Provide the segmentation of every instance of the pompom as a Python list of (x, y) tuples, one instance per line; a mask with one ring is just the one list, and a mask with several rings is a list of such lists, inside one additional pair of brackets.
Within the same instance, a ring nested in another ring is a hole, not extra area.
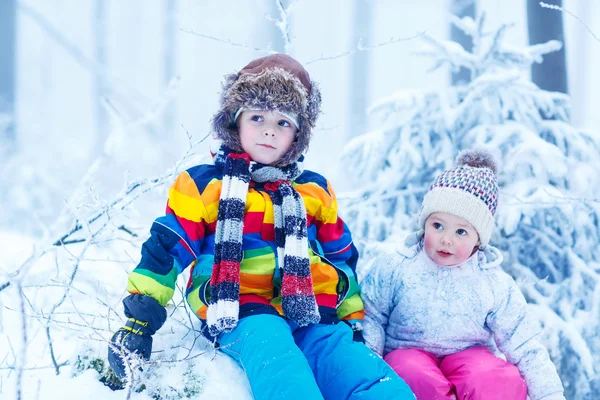
[(456, 159), (456, 166), (464, 165), (469, 166), (475, 168), (487, 168), (493, 171), (496, 176), (498, 173), (498, 166), (495, 158), (492, 153), (485, 149), (469, 149), (460, 152)]

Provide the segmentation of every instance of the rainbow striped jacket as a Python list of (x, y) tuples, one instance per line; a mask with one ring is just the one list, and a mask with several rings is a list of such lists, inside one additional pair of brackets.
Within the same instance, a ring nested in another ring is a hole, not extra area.
[[(170, 189), (165, 215), (156, 219), (151, 228), (151, 237), (143, 244), (141, 261), (128, 277), (128, 292), (151, 296), (164, 307), (173, 296), (178, 275), (189, 268), (189, 279), (186, 292), (187, 301), (197, 316), (205, 323), (210, 287), (210, 280), (214, 258), (214, 239), (223, 174), (213, 165), (199, 165), (181, 173)], [(314, 292), (321, 316), (321, 323), (333, 323), (344, 320), (354, 323), (363, 318), (363, 307), (356, 275), (357, 249), (353, 244), (350, 232), (338, 214), (336, 197), (328, 181), (316, 172), (304, 171), (292, 184), (302, 197), (306, 207), (310, 262)], [(281, 278), (276, 252), (273, 207), (270, 197), (259, 183), (251, 181), (246, 202), (243, 233), (243, 259), (240, 266), (240, 318), (255, 314), (271, 313), (283, 315), (280, 296)]]

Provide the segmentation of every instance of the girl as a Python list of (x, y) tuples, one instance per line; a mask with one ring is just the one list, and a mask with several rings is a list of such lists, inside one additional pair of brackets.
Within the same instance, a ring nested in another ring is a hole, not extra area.
[[(384, 358), (409, 385), (419, 399), (525, 400), (528, 394), (532, 400), (564, 400), (561, 382), (545, 348), (536, 339), (538, 331), (527, 316), (525, 299), (512, 278), (500, 268), (502, 257), (499, 251), (488, 244), (493, 228), (498, 195), (497, 168), (492, 156), (484, 151), (470, 151), (459, 154), (456, 167), (444, 172), (435, 179), (423, 201), (419, 221), (421, 230), (407, 239), (405, 247), (394, 254), (380, 256), (362, 283), (362, 293), (365, 306), (364, 334), (367, 345)], [(506, 356), (506, 361), (493, 354), (496, 347)]]

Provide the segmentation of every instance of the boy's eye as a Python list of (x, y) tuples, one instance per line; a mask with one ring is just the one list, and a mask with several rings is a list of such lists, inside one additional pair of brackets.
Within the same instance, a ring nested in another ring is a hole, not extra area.
[(252, 115), (251, 118), (252, 121), (258, 122), (262, 121), (262, 116), (260, 115)]
[(443, 229), (443, 228), (442, 224), (438, 222), (434, 222), (432, 225), (434, 229), (439, 230)]
[(460, 236), (465, 236), (469, 233), (466, 230), (461, 228), (462, 229), (459, 229), (455, 232)]
[(287, 120), (281, 120), (277, 123), (281, 126), (284, 127), (291, 127), (290, 121), (289, 123)]

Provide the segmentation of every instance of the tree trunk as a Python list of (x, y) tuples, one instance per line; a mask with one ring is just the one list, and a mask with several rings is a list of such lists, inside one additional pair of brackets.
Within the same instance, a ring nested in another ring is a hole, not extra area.
[(16, 10), (17, 4), (16, 0), (1, 0), (0, 3), (0, 113), (0, 147), (9, 149), (15, 145), (16, 136), (15, 113), (15, 109), (14, 105), (16, 96), (15, 91), (16, 37)]
[[(95, 74), (93, 77), (93, 99), (94, 103), (95, 135), (95, 145), (93, 151), (96, 156), (102, 152), (106, 140), (109, 134), (108, 130), (110, 129), (107, 113), (103, 103), (103, 99), (107, 94), (106, 81), (105, 74)], [(106, 68), (107, 58), (107, 45), (106, 41), (107, 35), (107, 0), (95, 0), (94, 3), (92, 19), (92, 26), (95, 46), (94, 51), (94, 58), (97, 65), (103, 68)]]
[[(165, 4), (164, 38), (164, 47), (163, 52), (164, 56), (163, 73), (163, 86), (165, 90), (171, 85), (176, 73), (177, 49), (177, 4), (175, 0), (167, 0)], [(176, 113), (175, 98), (169, 98), (165, 108), (163, 123), (163, 131), (158, 133), (164, 137), (172, 137), (176, 129)]]
[[(451, 7), (451, 13), (460, 18), (469, 17), (475, 20), (476, 8), (476, 0), (452, 0)], [(453, 24), (451, 24), (451, 40), (461, 45), (466, 51), (471, 52), (473, 49), (473, 42), (472, 38), (459, 29)], [(460, 85), (469, 83), (471, 79), (471, 71), (465, 67), (461, 67), (459, 71), (453, 72), (451, 77), (452, 85)]]
[[(365, 51), (358, 51), (351, 56), (350, 69), (350, 136), (354, 137), (364, 133), (367, 128), (367, 108), (369, 68), (369, 52)], [(354, 18), (351, 45), (356, 46), (361, 43), (363, 47), (369, 47), (368, 38), (370, 38), (372, 6), (368, 0), (354, 0)]]
[[(285, 53), (285, 42), (282, 34), (279, 28), (271, 21), (265, 21), (260, 25), (265, 25), (258, 30), (264, 32), (263, 35), (266, 35), (269, 44), (273, 51), (281, 53)], [(277, 0), (267, 0), (267, 15), (276, 20), (279, 19), (279, 15), (280, 11), (277, 5)], [(259, 38), (259, 40), (263, 40), (259, 32), (255, 37)], [(282, 1), (284, 7), (288, 4), (284, 1)]]
[[(560, 40), (563, 44), (561, 50), (544, 55), (544, 60), (542, 64), (532, 64), (532, 81), (539, 87), (544, 90), (568, 93), (566, 61), (566, 56), (563, 23), (563, 13), (559, 11), (546, 8), (542, 8), (537, 0), (527, 0), (527, 12), (529, 43), (530, 45), (544, 43), (550, 40)], [(562, 0), (546, 0), (546, 3), (562, 7)]]

